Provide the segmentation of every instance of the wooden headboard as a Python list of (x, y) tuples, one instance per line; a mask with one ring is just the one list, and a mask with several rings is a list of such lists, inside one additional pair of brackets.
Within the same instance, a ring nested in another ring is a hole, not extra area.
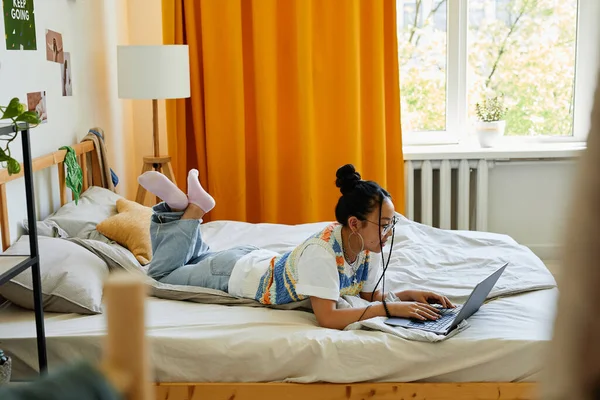
[[(83, 175), (83, 191), (94, 185), (102, 186), (102, 182), (100, 165), (93, 141), (85, 141), (78, 144), (70, 145), (74, 150), (77, 156), (78, 162), (82, 169)], [(67, 198), (67, 193), (64, 162), (66, 154), (66, 150), (61, 150), (32, 159), (32, 171), (35, 172), (57, 165), (58, 167), (58, 174), (61, 206), (72, 200)], [(6, 183), (23, 177), (23, 165), (19, 174), (9, 175), (6, 169), (0, 169), (0, 230), (2, 237), (2, 248), (4, 252), (11, 244), (7, 202)]]

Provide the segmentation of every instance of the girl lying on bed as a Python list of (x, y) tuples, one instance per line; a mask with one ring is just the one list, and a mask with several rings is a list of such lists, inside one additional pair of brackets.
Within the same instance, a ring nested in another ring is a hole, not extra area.
[[(190, 170), (188, 177), (188, 195), (184, 193), (162, 174), (154, 171), (146, 172), (138, 178), (139, 183), (164, 201), (154, 207), (151, 225), (153, 258), (147, 273), (154, 279), (169, 284), (198, 286), (225, 291), (234, 296), (254, 299), (265, 305), (281, 304), (309, 299), (320, 327), (342, 329), (354, 322), (378, 316), (410, 317), (422, 320), (438, 318), (439, 312), (430, 303), (437, 303), (445, 307), (454, 307), (447, 298), (431, 292), (412, 290), (395, 293), (400, 302), (385, 302), (386, 295), (377, 289), (381, 272), (380, 253), (393, 232), (396, 221), (394, 206), (388, 192), (372, 181), (364, 181), (352, 165), (346, 165), (338, 169), (336, 183), (342, 194), (335, 209), (336, 222), (310, 237), (292, 251), (282, 254), (252, 246), (240, 246), (217, 252), (211, 252), (207, 243), (203, 241), (200, 227), (203, 216), (215, 207), (215, 201), (200, 185), (197, 170)], [(364, 308), (336, 309), (336, 303), (341, 295), (358, 295), (374, 303)]]

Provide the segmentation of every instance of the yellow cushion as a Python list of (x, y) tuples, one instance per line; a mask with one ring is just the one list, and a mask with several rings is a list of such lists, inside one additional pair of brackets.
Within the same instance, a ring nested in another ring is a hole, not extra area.
[(152, 255), (152, 251), (150, 235), (150, 229), (151, 217), (153, 212), (151, 208), (144, 206), (132, 201), (124, 199), (119, 199), (116, 204), (117, 206), (117, 214), (106, 219), (98, 224), (96, 228), (101, 234), (125, 247), (131, 251), (141, 265), (146, 265), (151, 261)]

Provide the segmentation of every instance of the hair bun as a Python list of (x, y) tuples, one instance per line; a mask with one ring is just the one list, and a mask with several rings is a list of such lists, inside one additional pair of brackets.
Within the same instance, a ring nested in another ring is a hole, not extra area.
[(361, 179), (361, 175), (357, 172), (352, 164), (346, 164), (338, 169), (336, 173), (336, 185), (340, 190), (343, 195), (353, 190)]

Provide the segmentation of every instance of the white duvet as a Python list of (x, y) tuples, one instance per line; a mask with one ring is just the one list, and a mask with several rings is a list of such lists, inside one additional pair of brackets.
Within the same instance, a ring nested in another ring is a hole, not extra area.
[[(463, 302), (474, 286), (505, 262), (511, 263), (492, 292), (488, 303), (469, 319), (467, 328), (447, 340), (436, 343), (405, 339), (404, 334), (365, 330), (336, 331), (318, 327), (314, 315), (303, 311), (216, 305), (151, 298), (148, 303), (148, 335), (152, 344), (151, 357), (157, 381), (180, 382), (252, 382), (275, 381), (307, 382), (416, 381), (511, 381), (534, 380), (541, 366), (551, 335), (557, 291), (553, 277), (540, 260), (527, 249), (506, 236), (486, 233), (441, 231), (403, 219), (397, 227), (392, 260), (388, 271), (386, 289), (397, 290), (412, 288), (433, 290), (448, 296), (455, 302)], [(214, 251), (240, 244), (249, 244), (285, 252), (327, 223), (292, 226), (230, 222), (213, 222), (203, 226), (204, 237)], [(73, 357), (84, 355), (97, 358), (104, 329), (104, 315), (86, 316), (47, 314), (48, 351), (51, 364), (72, 361)], [(16, 376), (36, 365), (32, 312), (14, 311), (0, 313), (0, 342), (14, 356)]]
[[(555, 279), (540, 259), (526, 247), (522, 246), (506, 235), (467, 231), (450, 231), (438, 229), (411, 221), (399, 215), (400, 221), (396, 227), (392, 252), (386, 275), (386, 292), (410, 289), (432, 290), (449, 297), (452, 301), (463, 303), (476, 285), (507, 262), (508, 266), (490, 293), (488, 299), (536, 290), (555, 288)], [(277, 226), (278, 238), (268, 233), (276, 231), (271, 224), (254, 225), (245, 223), (215, 222), (204, 226), (203, 237), (215, 251), (229, 248), (232, 242), (250, 244), (282, 252), (291, 248), (313, 232), (323, 228), (326, 224), (308, 224), (297, 226)], [(384, 318), (379, 317), (349, 325), (346, 330), (366, 328), (385, 332), (405, 339), (436, 342), (446, 339), (469, 327), (468, 320), (461, 324), (456, 330), (446, 337), (429, 332), (387, 326)], [(361, 299), (346, 298), (338, 301), (338, 307), (364, 307), (367, 303)], [(386, 265), (391, 244), (382, 253), (374, 256), (383, 258), (382, 265)]]
[[(407, 289), (434, 290), (460, 302), (464, 301), (474, 287), (478, 283), (502, 266), (506, 262), (510, 263), (489, 296), (494, 297), (528, 291), (556, 287), (556, 281), (540, 259), (526, 247), (519, 244), (507, 235), (468, 231), (446, 231), (413, 222), (401, 216), (396, 228), (391, 259), (386, 275), (386, 288), (395, 291)], [(269, 224), (252, 224), (240, 222), (221, 222), (203, 224), (203, 238), (211, 246), (211, 250), (218, 251), (240, 244), (249, 244), (279, 252), (288, 251), (312, 234), (324, 228), (328, 223), (305, 224), (293, 226)], [(391, 240), (384, 250), (384, 256), (387, 260)]]

